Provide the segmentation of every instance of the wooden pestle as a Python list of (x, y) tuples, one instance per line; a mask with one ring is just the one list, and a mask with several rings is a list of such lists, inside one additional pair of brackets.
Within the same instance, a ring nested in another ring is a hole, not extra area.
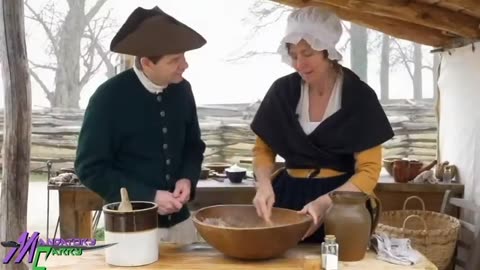
[(129, 212), (133, 211), (133, 209), (130, 201), (128, 195), (127, 189), (123, 187), (120, 189), (121, 197), (121, 201), (118, 208), (118, 211), (125, 212)]

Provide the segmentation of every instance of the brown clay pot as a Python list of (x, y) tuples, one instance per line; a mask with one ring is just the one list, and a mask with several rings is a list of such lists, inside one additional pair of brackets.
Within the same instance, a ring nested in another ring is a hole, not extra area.
[(412, 159), (409, 163), (409, 174), (408, 181), (412, 180), (417, 176), (418, 176), (424, 166), (422, 162), (418, 161), (414, 161)]
[[(333, 205), (325, 217), (325, 234), (335, 235), (339, 248), (339, 261), (359, 261), (363, 259), (366, 253), (372, 233), (373, 233), (378, 222), (378, 218), (380, 213), (381, 205), (379, 200), (360, 192), (339, 191), (335, 191), (329, 194), (333, 202)], [(372, 200), (376, 201), (376, 206), (374, 211), (370, 212), (366, 205)]]
[(393, 177), (395, 182), (402, 183), (407, 183), (410, 179), (410, 161), (408, 160), (395, 160), (393, 164)]

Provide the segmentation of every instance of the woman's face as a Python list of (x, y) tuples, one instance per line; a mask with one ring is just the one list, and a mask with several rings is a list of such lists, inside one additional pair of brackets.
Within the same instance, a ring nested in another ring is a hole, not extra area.
[(322, 77), (331, 66), (331, 63), (326, 56), (326, 53), (323, 51), (317, 51), (311, 48), (311, 47), (305, 40), (301, 40), (298, 44), (288, 44), (288, 51), (292, 61), (293, 66), (295, 69), (307, 83), (311, 83), (322, 78)]

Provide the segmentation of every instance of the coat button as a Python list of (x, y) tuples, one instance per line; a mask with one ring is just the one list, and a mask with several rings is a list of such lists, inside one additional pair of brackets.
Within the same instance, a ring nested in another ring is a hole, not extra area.
[(161, 102), (162, 100), (162, 96), (158, 95), (157, 98), (156, 98), (158, 102)]
[(165, 117), (165, 112), (163, 111), (161, 111), (160, 114), (161, 117)]
[(170, 175), (168, 174), (167, 175), (166, 173), (165, 178), (168, 182), (170, 179)]
[(163, 133), (166, 134), (168, 129), (165, 127), (163, 127), (162, 130)]
[(171, 162), (170, 159), (166, 159), (166, 165), (170, 165)]
[(168, 144), (163, 144), (163, 149), (167, 149), (168, 148)]

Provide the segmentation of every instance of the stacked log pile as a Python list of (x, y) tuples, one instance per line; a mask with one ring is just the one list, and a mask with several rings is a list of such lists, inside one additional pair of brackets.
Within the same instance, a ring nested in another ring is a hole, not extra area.
[(429, 162), (436, 159), (437, 149), (437, 119), (433, 102), (421, 102), (413, 103), (406, 102), (402, 103), (398, 103), (383, 105), (385, 111), (395, 132), (394, 138), (384, 144), (384, 157), (406, 157), (420, 160), (425, 162)]
[[(437, 120), (433, 101), (414, 102), (403, 100), (392, 103), (384, 104), (383, 106), (395, 133), (394, 138), (384, 144), (384, 156), (417, 159), (426, 162), (430, 162), (436, 158), (437, 144)], [(235, 106), (229, 106), (227, 111), (225, 107), (199, 108), (199, 114), (200, 122), (203, 123), (202, 129), (208, 146), (211, 151), (209, 158), (218, 161), (224, 161), (235, 162), (240, 159), (247, 159), (251, 157), (251, 151), (254, 141), (254, 136), (248, 126), (259, 104), (259, 102), (248, 106), (244, 105), (236, 105), (236, 113), (232, 110)]]
[[(198, 114), (203, 138), (207, 145), (205, 156), (205, 162), (227, 161), (232, 163), (251, 158), (251, 152), (255, 139), (254, 135), (251, 131), (249, 125), (258, 107), (259, 102), (252, 104), (236, 104), (212, 106), (198, 106)], [(31, 171), (46, 171), (46, 161), (52, 161), (54, 169), (73, 166), (78, 136), (83, 118), (83, 110), (61, 110), (50, 109), (46, 110), (34, 110), (32, 117), (32, 138)], [(384, 155), (390, 157), (406, 157), (418, 159), (429, 162), (436, 157), (437, 126), (433, 103), (412, 103), (400, 102), (383, 105), (395, 132), (395, 137), (384, 144)], [(0, 138), (3, 143), (3, 112), (0, 112), (0, 130), (2, 134)]]
[[(50, 160), (54, 164), (56, 168), (72, 167), (75, 155), (77, 140), (83, 118), (83, 110), (71, 110), (45, 109), (43, 110), (34, 110), (32, 113), (32, 128), (31, 151), (31, 158), (30, 167), (31, 171), (46, 171), (46, 162)], [(0, 134), (1, 143), (0, 148), (3, 144), (3, 109), (0, 113)]]

